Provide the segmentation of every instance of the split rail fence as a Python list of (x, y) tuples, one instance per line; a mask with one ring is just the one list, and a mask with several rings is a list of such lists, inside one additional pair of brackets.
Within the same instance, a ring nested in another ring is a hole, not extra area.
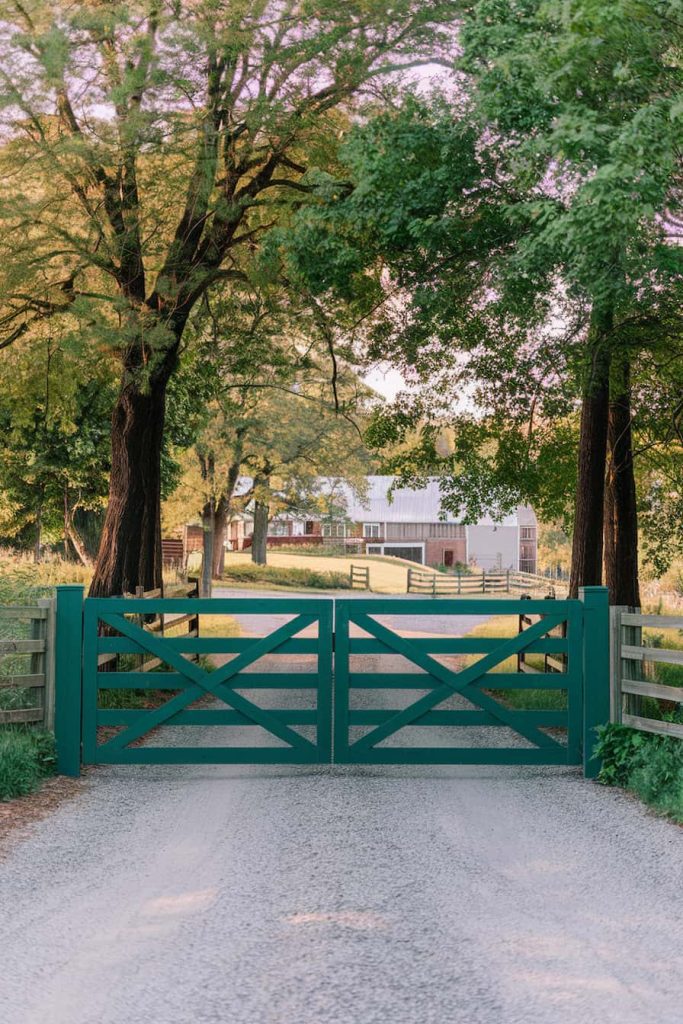
[(422, 569), (414, 569), (410, 567), (407, 572), (407, 592), (429, 596), (467, 596), (478, 593), (489, 594), (518, 592), (532, 596), (566, 597), (568, 590), (566, 582), (516, 570), (496, 571), (481, 571), (468, 573), (454, 572), (450, 573), (432, 572)]
[(41, 599), (34, 606), (0, 606), (0, 725), (26, 724), (50, 729), (54, 728), (55, 672), (54, 654), (55, 618), (55, 605), (53, 599)]
[[(139, 615), (136, 623), (149, 632), (163, 637), (169, 635), (190, 637), (199, 637), (199, 617), (196, 613), (180, 614), (163, 614), (156, 613), (149, 615)], [(151, 599), (166, 598), (199, 598), (199, 579), (189, 579), (187, 584), (171, 585), (148, 591), (139, 586), (133, 594), (125, 594), (124, 597), (130, 597)], [(99, 654), (98, 666), (101, 671), (119, 671), (121, 667), (121, 655), (117, 653)], [(148, 672), (157, 668), (162, 664), (161, 660), (148, 653), (137, 656), (136, 671)], [(187, 628), (181, 632), (177, 630), (182, 626)]]
[[(54, 726), (55, 702), (55, 599), (42, 599), (29, 606), (0, 606), (0, 725), (25, 725), (53, 730)], [(145, 630), (160, 636), (199, 637), (199, 618), (196, 613), (184, 614), (142, 615), (138, 622)], [(199, 598), (198, 580), (189, 580), (188, 584), (164, 587), (163, 596), (161, 590), (144, 591), (140, 587), (133, 596), (149, 598), (169, 597), (184, 598)], [(161, 661), (151, 655), (139, 655), (135, 666), (137, 671), (148, 672), (159, 666)], [(104, 671), (119, 671), (121, 655), (105, 654), (100, 656), (100, 669)], [(186, 627), (182, 633), (180, 627)]]
[(670, 646), (666, 647), (665, 632), (649, 639), (643, 636), (643, 628), (683, 632), (683, 615), (672, 616), (643, 614), (636, 610), (613, 606), (611, 610), (611, 677), (612, 681), (611, 708), (612, 721), (654, 734), (683, 738), (683, 723), (681, 713), (683, 706), (683, 649), (673, 646), (674, 640), (669, 640)]

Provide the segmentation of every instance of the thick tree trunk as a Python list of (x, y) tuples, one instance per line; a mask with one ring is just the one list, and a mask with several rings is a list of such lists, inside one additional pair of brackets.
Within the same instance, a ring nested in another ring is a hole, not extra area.
[(638, 527), (636, 490), (633, 461), (631, 415), (630, 368), (628, 357), (623, 357), (612, 370), (612, 392), (609, 408), (608, 443), (609, 454), (606, 481), (605, 504), (605, 574), (612, 604), (640, 607), (638, 560)]
[(612, 314), (594, 313), (587, 343), (587, 365), (581, 413), (576, 497), (572, 549), (572, 560), (569, 592), (571, 597), (577, 597), (580, 586), (600, 585), (602, 581), (604, 501), (609, 401), (610, 345), (609, 336), (612, 325)]
[(227, 503), (222, 496), (216, 507), (214, 517), (214, 536), (213, 559), (213, 576), (218, 579), (222, 576), (225, 566), (225, 541), (227, 525), (227, 516), (228, 508)]
[(269, 506), (265, 503), (256, 500), (254, 508), (254, 527), (252, 541), (252, 562), (262, 565), (267, 564), (267, 535), (269, 516)]
[(206, 598), (211, 597), (215, 530), (214, 500), (206, 503), (202, 512), (203, 544), (203, 554), (201, 588), (200, 596)]
[(151, 377), (144, 393), (136, 381), (128, 379), (121, 388), (112, 416), (112, 458), (109, 499), (93, 580), (90, 589), (90, 596), (108, 596), (134, 592), (138, 585), (149, 591), (162, 585), (161, 523), (160, 518), (161, 484), (161, 456), (164, 426), (167, 373)]

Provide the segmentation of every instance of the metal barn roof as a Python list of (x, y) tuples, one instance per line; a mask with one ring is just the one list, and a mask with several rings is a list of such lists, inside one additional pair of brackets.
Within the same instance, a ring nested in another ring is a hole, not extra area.
[[(389, 492), (396, 477), (389, 475), (371, 475), (366, 478), (367, 484), (364, 494), (358, 495), (349, 484), (321, 476), (318, 489), (323, 493), (334, 485), (335, 492), (346, 506), (348, 519), (354, 522), (435, 523), (460, 523), (462, 518), (449, 513), (441, 514), (441, 494), (438, 479), (431, 479), (423, 489), (396, 488), (390, 496)], [(499, 526), (536, 525), (536, 519), (532, 509), (521, 505), (516, 512), (497, 520), (489, 516), (482, 517), (476, 525), (485, 526)], [(249, 477), (241, 477), (236, 492), (242, 494), (248, 492), (252, 482)], [(275, 518), (279, 520), (308, 518), (301, 514), (281, 511)]]

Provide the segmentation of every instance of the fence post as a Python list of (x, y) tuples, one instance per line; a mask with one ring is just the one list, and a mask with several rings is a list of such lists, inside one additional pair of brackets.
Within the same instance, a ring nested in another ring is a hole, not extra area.
[(55, 599), (39, 599), (38, 607), (45, 608), (47, 617), (45, 634), (46, 644), (43, 665), (43, 669), (45, 676), (45, 684), (43, 701), (44, 713), (44, 728), (49, 731), (54, 731), (55, 696)]
[(83, 587), (79, 585), (57, 585), (56, 612), (55, 696), (55, 732), (57, 752), (57, 771), (65, 775), (76, 776), (80, 775), (81, 755), (82, 662), (83, 620)]
[(622, 667), (621, 649), (622, 643), (622, 636), (621, 615), (629, 609), (625, 606), (610, 606), (610, 721), (621, 724), (622, 718), (622, 694), (621, 689)]
[(508, 569), (506, 573), (506, 592), (510, 594), (510, 569)]
[(599, 585), (579, 588), (579, 597), (584, 607), (583, 658), (583, 692), (584, 698), (583, 753), (584, 777), (595, 778), (600, 771), (601, 761), (592, 754), (597, 739), (595, 731), (597, 727), (610, 722), (610, 644), (609, 593), (608, 588)]
[(483, 567), (482, 570), (482, 593), (485, 594), (486, 592), (486, 571)]

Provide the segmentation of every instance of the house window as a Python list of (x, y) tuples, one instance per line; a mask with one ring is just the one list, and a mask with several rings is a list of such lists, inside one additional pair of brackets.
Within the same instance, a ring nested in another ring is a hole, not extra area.
[(365, 538), (374, 539), (378, 539), (380, 536), (380, 523), (364, 523), (363, 532)]
[(347, 523), (328, 523), (322, 523), (322, 535), (325, 537), (346, 537)]
[(521, 532), (520, 536), (522, 540), (531, 540), (535, 539), (535, 527), (521, 527)]
[(269, 531), (268, 531), (271, 536), (286, 536), (288, 532), (287, 529), (287, 522), (278, 521), (273, 521), (270, 525)]

